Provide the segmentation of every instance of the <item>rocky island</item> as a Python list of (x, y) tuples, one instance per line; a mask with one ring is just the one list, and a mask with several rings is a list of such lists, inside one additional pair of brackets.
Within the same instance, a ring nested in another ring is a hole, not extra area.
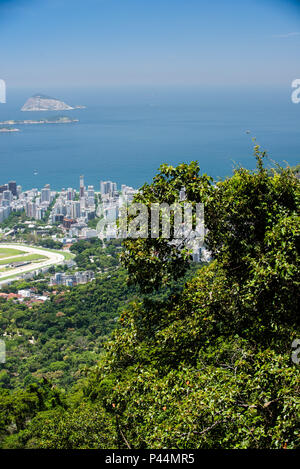
[(79, 109), (85, 108), (85, 106), (71, 106), (60, 100), (48, 96), (42, 95), (37, 94), (29, 98), (25, 103), (21, 109), (21, 111), (61, 111)]

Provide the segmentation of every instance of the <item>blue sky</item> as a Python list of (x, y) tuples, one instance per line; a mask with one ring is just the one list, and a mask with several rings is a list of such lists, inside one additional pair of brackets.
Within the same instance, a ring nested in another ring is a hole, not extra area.
[(66, 86), (129, 85), (199, 85), (203, 84), (222, 85), (286, 85), (300, 76), (300, 2), (285, 0), (67, 0), (0, 0), (0, 78), (5, 79), (10, 86), (18, 87), (29, 86)]

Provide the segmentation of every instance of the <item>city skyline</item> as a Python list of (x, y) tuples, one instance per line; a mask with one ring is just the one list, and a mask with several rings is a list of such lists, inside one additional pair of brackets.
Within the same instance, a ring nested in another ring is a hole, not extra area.
[[(25, 212), (26, 216), (32, 219), (48, 221), (51, 223), (61, 222), (64, 227), (70, 229), (75, 222), (78, 221), (80, 229), (86, 229), (89, 221), (100, 216), (99, 209), (100, 200), (99, 195), (101, 196), (102, 214), (107, 220), (115, 220), (118, 216), (119, 207), (132, 201), (133, 197), (137, 190), (123, 183), (118, 191), (117, 182), (99, 180), (99, 190), (95, 190), (94, 185), (85, 185), (84, 179), (84, 175), (80, 175), (79, 182), (79, 190), (70, 187), (59, 190), (52, 190), (50, 184), (46, 184), (42, 189), (32, 188), (28, 190), (23, 190), (21, 185), (17, 185), (16, 181), (11, 181), (5, 184), (0, 185), (0, 223), (4, 221), (13, 213)], [(95, 229), (90, 234), (95, 235)]]

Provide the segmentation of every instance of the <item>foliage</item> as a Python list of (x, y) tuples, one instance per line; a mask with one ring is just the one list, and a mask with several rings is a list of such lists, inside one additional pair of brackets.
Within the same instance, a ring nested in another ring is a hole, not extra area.
[(24, 429), (29, 419), (34, 416), (37, 412), (55, 408), (64, 408), (65, 406), (64, 399), (60, 392), (52, 387), (46, 379), (38, 384), (32, 384), (25, 390), (10, 393), (6, 390), (0, 388), (0, 441), (7, 432), (7, 428), (9, 428), (9, 433), (13, 433), (14, 429), (18, 432)]
[[(6, 335), (5, 339), (7, 354), (7, 360), (5, 364), (0, 364), (0, 369), (7, 371), (4, 381), (0, 379), (0, 385), (10, 389), (31, 383), (37, 382), (44, 376), (63, 387), (71, 387), (80, 377), (86, 366), (93, 366), (97, 361), (105, 340), (116, 325), (116, 321), (124, 303), (133, 297), (133, 291), (126, 286), (126, 273), (121, 270), (110, 276), (106, 275), (88, 284), (75, 287), (70, 290), (64, 289), (52, 295), (51, 299), (43, 304), (39, 304), (27, 306), (26, 303), (17, 304), (12, 300), (7, 301), (0, 299), (0, 327)], [(18, 284), (20, 288), (29, 286), (25, 284)], [(41, 288), (37, 282), (37, 290)]]
[[(184, 275), (189, 267), (191, 258), (190, 253), (185, 247), (172, 244), (174, 233), (172, 229), (170, 239), (158, 238), (151, 238), (151, 226), (149, 222), (149, 236), (145, 238), (133, 239), (127, 238), (124, 243), (124, 249), (121, 255), (121, 261), (128, 271), (130, 283), (138, 284), (142, 292), (148, 293), (165, 285), (172, 279), (176, 280)], [(180, 203), (180, 191), (184, 187), (187, 201), (193, 204), (206, 202), (212, 190), (212, 179), (205, 174), (199, 176), (199, 165), (195, 162), (188, 164), (181, 164), (175, 168), (165, 164), (160, 167), (160, 171), (154, 178), (152, 184), (145, 184), (134, 198), (134, 202), (145, 204), (150, 211), (152, 203), (166, 203), (170, 206), (175, 203)], [(170, 219), (173, 228), (174, 220)]]
[[(132, 448), (292, 448), (298, 447), (299, 369), (291, 361), (291, 345), (299, 330), (298, 304), (299, 268), (298, 256), (299, 244), (299, 183), (289, 169), (278, 170), (270, 176), (263, 167), (264, 154), (256, 146), (257, 168), (256, 172), (239, 169), (229, 178), (216, 184), (205, 200), (208, 235), (206, 241), (215, 258), (212, 264), (202, 268), (181, 294), (162, 304), (139, 302), (127, 309), (120, 318), (121, 328), (117, 330), (108, 346), (103, 362), (90, 376), (85, 395), (103, 405), (112, 415), (116, 415), (127, 441)], [(141, 243), (132, 240), (127, 245), (126, 262), (139, 269), (135, 242), (141, 250)], [(133, 277), (143, 286), (144, 279), (139, 278), (139, 272)], [(142, 254), (146, 257), (151, 256), (146, 247)], [(162, 271), (165, 267), (157, 262), (156, 267)], [(159, 241), (154, 248), (160, 250)]]
[[(115, 438), (115, 430), (110, 417), (101, 407), (87, 403), (81, 403), (79, 407), (65, 411), (61, 407), (51, 411), (40, 412), (31, 422), (28, 429), (18, 434), (17, 445), (24, 447), (28, 449), (70, 449), (74, 448), (81, 449), (103, 449), (110, 448), (112, 442)], [(16, 446), (16, 438), (12, 439), (8, 437), (5, 441), (3, 446), (7, 448)]]
[[(177, 279), (191, 266), (187, 252), (176, 252), (161, 239), (141, 240), (126, 240), (122, 259), (128, 270), (131, 282), (148, 294), (131, 295), (126, 304), (114, 303), (113, 308), (121, 314), (112, 335), (99, 359), (98, 365), (86, 370), (85, 375), (66, 396), (65, 407), (59, 402), (53, 409), (38, 410), (36, 403), (30, 404), (35, 410), (18, 429), (8, 432), (6, 420), (2, 447), (35, 448), (178, 448), (183, 449), (206, 448), (224, 448), (287, 449), (299, 447), (299, 366), (291, 362), (291, 344), (299, 334), (298, 298), (299, 276), (299, 181), (289, 168), (268, 172), (263, 167), (265, 154), (256, 146), (257, 171), (237, 169), (231, 177), (214, 185), (207, 176), (199, 177), (197, 163), (172, 168), (164, 165), (152, 184), (143, 187), (137, 199), (149, 205), (155, 201), (173, 203), (182, 186), (186, 187), (188, 200), (204, 202), (208, 233), (206, 242), (214, 257), (212, 262), (193, 273), (193, 278), (182, 278), (181, 283), (187, 281), (183, 289)], [(108, 294), (107, 303), (116, 301), (113, 297), (118, 288), (105, 293), (102, 281), (100, 290), (95, 287), (91, 302), (87, 296), (54, 298), (42, 313), (48, 347), (52, 339), (59, 340), (71, 322), (76, 331), (83, 326), (96, 336), (106, 320), (99, 320), (99, 329), (93, 330), (93, 324), (104, 307), (97, 304), (97, 295)], [(57, 299), (63, 312), (61, 329), (52, 328)], [(102, 249), (92, 241), (90, 246), (78, 243), (73, 250), (79, 255), (84, 255), (86, 249)], [(62, 362), (52, 356), (50, 365), (55, 373), (63, 372)], [(14, 321), (24, 323), (22, 308), (12, 314)], [(41, 317), (36, 312), (32, 319), (28, 324), (39, 323)], [(121, 284), (124, 289), (125, 272), (120, 269), (115, 274), (123, 273)], [(72, 309), (75, 301), (80, 315)], [(21, 403), (25, 398), (25, 409), (27, 396), (20, 394)], [(2, 380), (6, 387), (7, 377), (4, 373)]]
[(1, 229), (9, 228), (11, 229), (24, 223), (24, 221), (29, 220), (26, 216), (26, 214), (24, 210), (21, 211), (13, 212), (3, 221), (2, 221), (0, 225)]
[(54, 240), (51, 238), (43, 238), (39, 239), (39, 245), (46, 248), (51, 249), (62, 249), (63, 245), (60, 241)]
[(93, 238), (90, 240), (82, 240), (72, 245), (70, 249), (76, 256), (74, 260), (79, 268), (82, 270), (106, 271), (111, 269), (115, 269), (119, 264), (119, 251), (121, 244), (119, 240), (112, 240), (104, 247), (101, 241), (97, 238)]

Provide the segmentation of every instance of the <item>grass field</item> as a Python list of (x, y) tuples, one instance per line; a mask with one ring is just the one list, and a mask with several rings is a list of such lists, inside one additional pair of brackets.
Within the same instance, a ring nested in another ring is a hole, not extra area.
[(26, 262), (31, 261), (42, 260), (47, 259), (47, 257), (39, 254), (31, 254), (23, 256), (19, 257), (14, 257), (10, 259), (0, 260), (0, 265), (11, 264), (11, 263), (20, 262)]
[(10, 248), (0, 248), (0, 259), (2, 258), (19, 255), (24, 254), (25, 254), (25, 252), (21, 250)]
[(37, 246), (37, 248), (42, 249), (45, 251), (46, 251), (63, 255), (66, 260), (70, 260), (74, 258), (75, 256), (75, 254), (61, 250), (55, 250), (47, 248)]
[(0, 243), (0, 272), (2, 274), (7, 273), (8, 274), (0, 278), (0, 283), (7, 280), (14, 280), (22, 277), (22, 273), (16, 274), (11, 274), (9, 273), (15, 269), (14, 267), (4, 267), (5, 265), (10, 264), (14, 262), (20, 262), (27, 261), (31, 262), (31, 266), (28, 265), (29, 269), (26, 269), (26, 273), (28, 273), (37, 270), (39, 267), (39, 263), (41, 263), (48, 258), (47, 252), (59, 254), (63, 256), (65, 260), (69, 260), (74, 258), (76, 256), (72, 253), (63, 251), (64, 250), (57, 250), (45, 248), (41, 246), (34, 246), (28, 245), (28, 247), (32, 247), (37, 249), (41, 249), (45, 255), (41, 254), (31, 254), (27, 252), (22, 251), (22, 245), (20, 245), (21, 250), (14, 247), (10, 248), (3, 248)]

